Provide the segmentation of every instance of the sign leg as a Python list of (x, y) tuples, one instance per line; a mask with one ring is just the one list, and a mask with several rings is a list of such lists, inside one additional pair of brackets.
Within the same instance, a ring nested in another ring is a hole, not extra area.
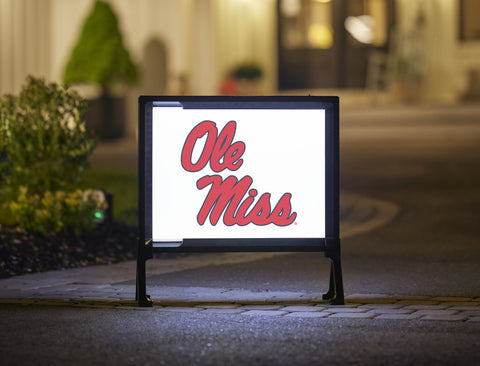
[[(330, 260), (332, 261), (331, 265), (331, 276), (333, 273), (333, 280), (335, 291), (335, 296), (330, 300), (331, 304), (338, 305), (344, 305), (344, 297), (343, 282), (342, 275), (341, 262), (339, 256), (336, 256)], [(332, 283), (332, 275), (330, 280)]]
[(330, 300), (330, 303), (336, 305), (344, 305), (344, 295), (342, 273), (341, 265), (340, 244), (339, 240), (330, 240), (326, 240), (325, 256), (329, 258), (331, 261), (330, 275), (329, 288), (328, 292), (323, 295), (323, 300)]
[(140, 307), (152, 307), (153, 303), (149, 295), (146, 294), (146, 264), (145, 266), (146, 261), (142, 258), (138, 258), (137, 261), (136, 287), (136, 300)]
[(335, 291), (334, 278), (333, 263), (331, 263), (330, 270), (329, 288), (327, 293), (323, 294), (322, 298), (324, 299), (322, 300), (329, 300), (335, 297)]

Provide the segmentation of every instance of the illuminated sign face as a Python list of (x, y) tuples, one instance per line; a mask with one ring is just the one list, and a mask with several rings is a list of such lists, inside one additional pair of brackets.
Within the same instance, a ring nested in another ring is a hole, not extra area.
[(262, 238), (325, 238), (325, 188), (325, 109), (184, 109), (180, 107), (154, 106), (152, 112), (152, 238), (154, 242), (181, 242), (185, 239)]

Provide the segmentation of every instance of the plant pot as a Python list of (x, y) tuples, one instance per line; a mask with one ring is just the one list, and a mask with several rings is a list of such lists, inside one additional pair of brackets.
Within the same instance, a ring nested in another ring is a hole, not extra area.
[(125, 98), (123, 97), (112, 96), (107, 94), (101, 94), (98, 98), (92, 99), (88, 99), (88, 107), (86, 115), (86, 123), (94, 132), (99, 139), (114, 139), (123, 138), (125, 131)]

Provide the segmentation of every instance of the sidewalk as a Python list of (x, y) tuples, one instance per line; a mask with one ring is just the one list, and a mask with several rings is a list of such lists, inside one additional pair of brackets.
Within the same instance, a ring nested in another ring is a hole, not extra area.
[[(0, 304), (36, 305), (113, 308), (149, 311), (198, 312), (230, 314), (234, 315), (339, 318), (406, 320), (434, 320), (480, 322), (480, 298), (464, 297), (441, 297), (407, 296), (379, 294), (346, 294), (346, 306), (333, 306), (322, 300), (322, 294), (303, 291), (254, 291), (245, 289), (166, 286), (153, 286), (148, 288), (148, 292), (154, 301), (154, 307), (150, 309), (138, 308), (135, 301), (135, 260), (112, 265), (105, 265), (32, 274), (14, 277), (0, 281)], [(342, 192), (341, 217), (342, 238), (370, 231), (392, 220), (398, 212), (398, 208), (395, 204)], [(147, 262), (147, 274), (151, 276), (211, 266), (252, 262), (276, 256), (288, 255), (290, 253), (206, 253), (166, 259), (152, 259)]]
[[(135, 270), (135, 261), (131, 261), (118, 264), (57, 271), (20, 276), (0, 281), (0, 304), (37, 305), (98, 308), (112, 308), (151, 311), (198, 312), (263, 316), (273, 316), (370, 319), (463, 321), (480, 322), (480, 298), (462, 297), (444, 297), (404, 296), (380, 294), (347, 294), (345, 306), (333, 306), (322, 300), (322, 293), (313, 293), (305, 291), (273, 291), (261, 292), (244, 289), (195, 287), (155, 286), (149, 287), (148, 291), (154, 301), (154, 308), (137, 308), (135, 300), (135, 286), (124, 282), (134, 282)], [(167, 259), (154, 259), (148, 262), (150, 275), (162, 274), (220, 264), (249, 262), (277, 255), (288, 255), (288, 253), (212, 253)]]
[[(398, 320), (466, 322), (480, 322), (480, 298), (440, 297), (408, 297), (380, 295), (360, 294), (351, 295), (346, 297), (346, 304), (342, 306), (330, 305), (324, 301), (312, 299), (308, 300), (295, 300), (305, 296), (300, 293), (279, 293), (283, 298), (280, 302), (278, 297), (254, 300), (256, 294), (247, 291), (237, 292), (237, 300), (213, 301), (193, 301), (181, 299), (173, 299), (169, 301), (155, 301), (153, 308), (139, 308), (132, 299), (135, 290), (130, 287), (109, 286), (97, 286), (97, 291), (93, 291), (91, 286), (75, 283), (76, 287), (70, 285), (59, 293), (51, 292), (47, 296), (48, 290), (42, 289), (36, 290), (44, 295), (22, 299), (12, 299), (4, 298), (0, 299), (0, 305), (23, 305), (99, 308), (106, 308), (141, 311), (162, 312), (191, 313), (203, 312), (207, 314), (224, 314), (254, 316), (280, 316), (304, 318), (343, 318), (389, 320)], [(192, 290), (205, 297), (206, 288), (193, 288), (155, 287), (155, 292), (149, 291), (155, 299), (155, 293), (189, 292), (192, 296)], [(71, 291), (75, 291), (77, 297), (65, 299), (65, 295)], [(87, 291), (83, 287), (90, 287)]]

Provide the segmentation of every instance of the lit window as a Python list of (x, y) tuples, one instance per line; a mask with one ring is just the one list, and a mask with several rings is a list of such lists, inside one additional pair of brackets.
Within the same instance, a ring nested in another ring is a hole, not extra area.
[(281, 23), (282, 31), (282, 46), (288, 49), (303, 48), (312, 48), (327, 49), (332, 47), (333, 43), (332, 10), (332, 5), (331, 0), (282, 0), (280, 4)]
[(387, 5), (385, 0), (350, 0), (348, 3), (348, 16), (345, 20), (344, 25), (346, 30), (355, 41), (364, 44), (376, 46), (383, 46), (387, 41), (387, 20), (386, 16), (387, 12)]

